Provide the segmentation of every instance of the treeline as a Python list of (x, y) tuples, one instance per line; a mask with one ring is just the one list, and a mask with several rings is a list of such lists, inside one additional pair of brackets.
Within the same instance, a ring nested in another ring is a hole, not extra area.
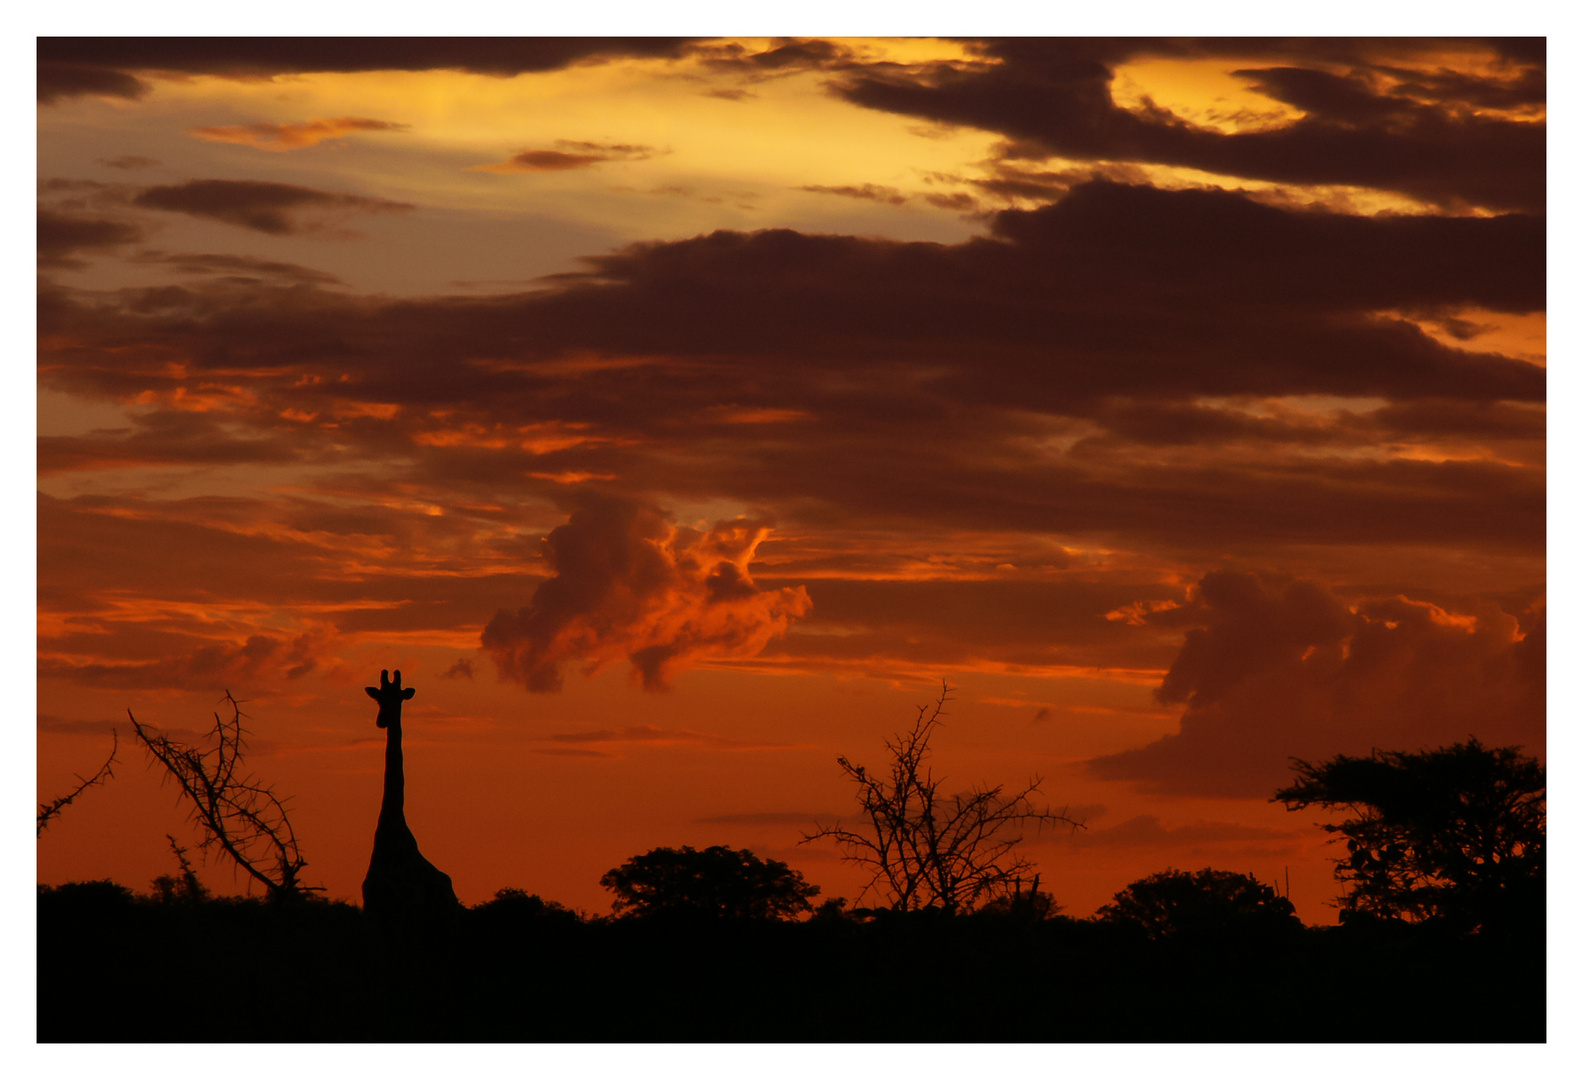
[(442, 927), (404, 931), (374, 923), (354, 904), (317, 900), (294, 903), (184, 895), (180, 889), (142, 897), (109, 882), (87, 882), (39, 890), (39, 1039), (46, 1042), (400, 1041), (964, 1041), (1193, 1042), (1542, 1041), (1545, 1036), (1543, 923), (1511, 926), (1497, 934), (1462, 934), (1447, 924), (1360, 916), (1339, 927), (1307, 927), (1293, 919), (1182, 919), (1172, 932), (1153, 932), (1135, 919), (1052, 916), (1032, 902), (952, 915), (937, 909), (843, 913), (831, 906), (803, 920), (675, 915), (588, 918), (535, 896), (508, 889)]

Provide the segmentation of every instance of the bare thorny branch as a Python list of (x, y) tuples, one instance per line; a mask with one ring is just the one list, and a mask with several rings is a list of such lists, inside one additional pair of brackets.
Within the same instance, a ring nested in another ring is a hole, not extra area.
[(218, 848), (273, 898), (299, 897), (323, 887), (302, 885), (298, 876), (305, 865), (284, 803), (271, 788), (247, 774), (238, 779), (238, 768), (246, 746), (240, 703), (227, 691), (224, 700), (231, 706), (232, 717), (223, 719), (216, 711), (213, 749), (190, 748), (158, 734), (151, 735), (127, 710), (138, 740), (176, 783), (190, 805), (189, 817), (201, 829), (200, 849)]
[(1023, 880), (1035, 867), (1031, 861), (1014, 853), (1026, 826), (1065, 825), (1075, 829), (1083, 826), (1065, 813), (1037, 808), (1030, 798), (1038, 792), (1042, 781), (1036, 777), (1020, 790), (1007, 795), (1004, 786), (978, 787), (943, 798), (939, 790), (944, 778), (936, 778), (926, 763), (930, 738), (944, 713), (952, 689), (942, 681), (940, 694), (932, 704), (920, 705), (912, 729), (885, 741), (892, 761), (888, 782), (842, 756), (836, 761), (856, 787), (859, 806), (868, 828), (861, 831), (833, 824), (804, 835), (801, 843), (830, 838), (844, 849), (843, 859), (868, 867), (873, 873), (858, 900), (870, 892), (887, 893), (891, 906), (900, 911), (934, 906), (952, 912), (972, 909), (983, 902), (1020, 892)]
[(75, 799), (91, 787), (101, 785), (113, 777), (112, 767), (115, 763), (118, 750), (118, 733), (112, 730), (113, 743), (111, 753), (101, 768), (88, 779), (76, 774), (80, 784), (68, 794), (45, 804), (40, 804), (37, 819), (37, 836), (41, 837), (43, 832), (50, 822), (67, 806), (72, 804)]

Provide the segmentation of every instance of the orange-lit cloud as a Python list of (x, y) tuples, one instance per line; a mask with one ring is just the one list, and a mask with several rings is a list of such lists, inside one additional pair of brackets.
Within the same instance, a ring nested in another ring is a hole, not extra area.
[(483, 632), (482, 645), (502, 675), (540, 693), (562, 688), (561, 663), (580, 662), (591, 672), (613, 659), (627, 658), (645, 689), (662, 689), (674, 671), (708, 658), (753, 656), (811, 607), (802, 587), (763, 591), (755, 585), (746, 569), (769, 526), (744, 519), (720, 523), (706, 533), (675, 526), (658, 508), (640, 501), (590, 498), (546, 538), (546, 556), (556, 574), (537, 588), (531, 603), (515, 612), (498, 611)]
[(505, 174), (524, 172), (554, 172), (586, 168), (608, 161), (645, 160), (659, 152), (654, 147), (634, 144), (611, 144), (581, 141), (556, 140), (556, 149), (524, 149), (503, 162), (473, 166), (470, 170)]
[(188, 133), (203, 140), (254, 146), (260, 149), (281, 152), (313, 146), (327, 140), (341, 138), (353, 132), (399, 132), (409, 130), (411, 125), (367, 118), (341, 117), (328, 119), (317, 119), (294, 123), (278, 123), (260, 122), (246, 125), (208, 126), (189, 129)]

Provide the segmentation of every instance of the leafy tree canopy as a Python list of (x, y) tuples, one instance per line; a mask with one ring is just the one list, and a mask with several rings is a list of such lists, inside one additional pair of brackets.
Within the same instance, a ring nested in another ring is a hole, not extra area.
[(1102, 921), (1139, 928), (1150, 940), (1286, 931), (1302, 927), (1291, 902), (1249, 875), (1207, 868), (1194, 872), (1168, 869), (1134, 882), (1115, 895), (1113, 902), (1100, 908), (1095, 916)]
[(602, 876), (600, 884), (614, 893), (613, 910), (618, 914), (647, 915), (687, 915), (730, 918), (785, 919), (812, 910), (811, 899), (820, 892), (819, 887), (807, 883), (800, 872), (777, 860), (762, 860), (751, 852), (717, 845), (698, 851), (688, 845), (678, 849), (661, 847), (635, 857)]
[(1342, 921), (1362, 915), (1418, 921), (1441, 920), (1467, 932), (1542, 912), (1546, 794), (1545, 768), (1515, 747), (1488, 749), (1472, 739), (1436, 750), (1410, 753), (1376, 751), (1367, 757), (1340, 756), (1316, 764), (1295, 760), (1296, 783), (1277, 791), (1273, 798), (1295, 811), (1313, 805), (1350, 812), (1346, 821), (1321, 826), (1345, 842), (1347, 854), (1337, 860), (1336, 876), (1348, 889), (1340, 903)]

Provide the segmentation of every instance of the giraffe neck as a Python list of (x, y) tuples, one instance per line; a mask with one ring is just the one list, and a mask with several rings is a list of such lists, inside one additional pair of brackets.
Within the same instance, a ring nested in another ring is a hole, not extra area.
[(389, 723), (387, 727), (387, 739), (383, 798), (379, 822), (380, 826), (404, 825), (404, 780), (400, 720)]

